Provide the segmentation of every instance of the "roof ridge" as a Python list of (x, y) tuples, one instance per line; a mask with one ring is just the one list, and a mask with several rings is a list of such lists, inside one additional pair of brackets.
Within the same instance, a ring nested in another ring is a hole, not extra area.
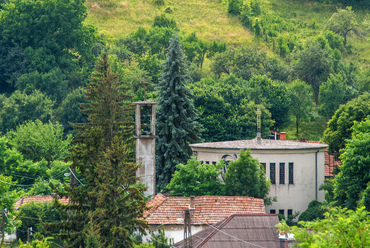
[(207, 242), (220, 230), (232, 219), (233, 219), (235, 215), (232, 215), (227, 218), (223, 220), (225, 221), (223, 222), (217, 227), (215, 227), (216, 229), (203, 240), (196, 248), (200, 248)]

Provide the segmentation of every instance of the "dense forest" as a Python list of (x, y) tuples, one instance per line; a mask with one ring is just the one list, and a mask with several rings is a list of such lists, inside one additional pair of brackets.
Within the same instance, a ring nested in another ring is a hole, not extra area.
[[(169, 47), (173, 39), (177, 39), (184, 57), (173, 59), (181, 62), (181, 75), (186, 93), (185, 97), (194, 105), (194, 138), (187, 143), (197, 141), (212, 142), (256, 138), (257, 105), (261, 106), (261, 124), (262, 138), (268, 138), (271, 130), (287, 132), (288, 139), (304, 138), (328, 143), (331, 152), (344, 163), (343, 171), (351, 172), (349, 166), (357, 164), (350, 160), (351, 152), (358, 152), (355, 141), (366, 141), (368, 118), (370, 111), (370, 50), (369, 33), (370, 29), (369, 2), (365, 0), (217, 0), (133, 0), (129, 1), (115, 0), (2, 0), (0, 10), (0, 183), (0, 210), (7, 208), (11, 219), (12, 204), (21, 196), (49, 195), (56, 191), (67, 195), (69, 178), (63, 174), (73, 172), (70, 167), (82, 158), (78, 156), (79, 136), (93, 142), (102, 137), (97, 132), (109, 132), (91, 128), (93, 121), (105, 122), (98, 118), (104, 111), (95, 105), (105, 96), (93, 94), (94, 90), (110, 91), (96, 88), (102, 82), (114, 82), (115, 88), (124, 92), (124, 99), (118, 98), (127, 104), (137, 101), (165, 99), (166, 80), (173, 80), (167, 74), (172, 62), (168, 57)], [(362, 179), (360, 188), (356, 188), (357, 197), (349, 198), (346, 183), (349, 179), (338, 169), (338, 176), (324, 186), (329, 196), (340, 205), (354, 209), (359, 200), (367, 201), (369, 190), (367, 177)], [(87, 173), (82, 165), (75, 172), (82, 180), (81, 185), (96, 175)], [(19, 236), (26, 240), (20, 222), (6, 221), (7, 231), (11, 231), (14, 224), (19, 226)], [(126, 154), (127, 164), (132, 162), (132, 147), (122, 144), (121, 151)], [(60, 219), (59, 215), (34, 216), (48, 222)], [(171, 164), (171, 174), (178, 163), (186, 163), (189, 154)], [(112, 136), (103, 147), (115, 152), (113, 144), (115, 140)], [(170, 182), (168, 178), (160, 184), (162, 189)], [(87, 237), (94, 237), (94, 233), (89, 228)], [(130, 145), (131, 141), (126, 135), (123, 139)], [(160, 112), (161, 119), (167, 118)]]

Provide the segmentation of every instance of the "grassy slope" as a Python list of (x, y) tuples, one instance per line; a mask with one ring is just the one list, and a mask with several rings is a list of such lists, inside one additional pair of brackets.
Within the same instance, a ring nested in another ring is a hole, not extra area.
[(87, 0), (88, 14), (87, 23), (98, 27), (99, 32), (104, 34), (110, 39), (114, 39), (123, 37), (136, 30), (140, 26), (148, 28), (152, 25), (155, 16), (163, 14), (166, 7), (172, 7), (173, 13), (168, 15), (176, 20), (181, 30), (186, 30), (187, 33), (195, 32), (201, 38), (210, 41), (215, 40), (224, 41), (230, 44), (250, 43), (252, 39), (250, 32), (243, 28), (238, 19), (227, 14), (226, 6), (221, 4), (219, 0), (165, 0), (165, 6), (156, 6), (153, 4), (154, 0)]
[[(221, 3), (221, 0), (165, 0), (166, 5), (158, 7), (153, 5), (154, 0), (87, 0), (87, 4), (89, 15), (86, 22), (98, 27), (99, 32), (106, 35), (108, 39), (115, 39), (123, 37), (134, 31), (140, 26), (148, 28), (152, 25), (154, 17), (163, 13), (165, 9), (169, 6), (173, 9), (173, 13), (169, 15), (176, 20), (181, 30), (186, 30), (187, 33), (195, 32), (200, 37), (209, 41), (216, 39), (221, 41), (225, 41), (229, 44), (243, 44), (256, 42), (252, 34), (241, 25), (238, 19), (227, 14), (227, 7)], [(316, 35), (320, 34), (324, 28), (326, 22), (338, 7), (346, 7), (329, 4), (324, 4), (313, 1), (305, 0), (263, 0), (265, 8), (277, 13), (283, 17), (297, 21), (305, 22), (308, 26), (314, 22), (319, 27), (315, 30), (303, 29), (299, 29), (295, 34), (299, 36), (302, 41)], [(295, 127), (293, 119), (290, 125), (286, 130), (290, 139), (295, 139), (300, 137), (304, 137), (315, 140), (320, 139), (326, 127), (324, 123), (328, 120), (321, 119), (314, 122), (302, 123), (299, 137), (295, 136)], [(358, 62), (362, 68), (370, 68), (370, 43), (367, 38), (350, 37), (348, 42), (357, 48), (353, 54), (345, 55), (345, 60), (353, 60)], [(368, 9), (354, 8), (359, 24), (369, 12)], [(267, 47), (261, 41), (257, 42), (266, 49)]]

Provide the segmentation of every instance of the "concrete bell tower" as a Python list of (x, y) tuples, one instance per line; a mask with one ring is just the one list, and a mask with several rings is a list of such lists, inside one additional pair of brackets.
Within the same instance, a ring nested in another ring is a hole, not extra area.
[(155, 121), (155, 110), (156, 102), (152, 101), (145, 101), (141, 102), (134, 102), (135, 108), (135, 127), (136, 149), (136, 162), (137, 164), (141, 163), (143, 165), (137, 170), (136, 174), (140, 179), (141, 182), (145, 184), (148, 188), (145, 192), (146, 196), (155, 194), (156, 183), (155, 152), (155, 140), (156, 136)]

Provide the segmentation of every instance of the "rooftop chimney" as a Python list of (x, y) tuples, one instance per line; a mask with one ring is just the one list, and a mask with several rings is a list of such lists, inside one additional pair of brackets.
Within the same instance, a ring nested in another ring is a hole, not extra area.
[(286, 140), (286, 132), (280, 132), (280, 140)]
[(189, 210), (195, 210), (195, 207), (194, 196), (190, 196), (190, 199)]

